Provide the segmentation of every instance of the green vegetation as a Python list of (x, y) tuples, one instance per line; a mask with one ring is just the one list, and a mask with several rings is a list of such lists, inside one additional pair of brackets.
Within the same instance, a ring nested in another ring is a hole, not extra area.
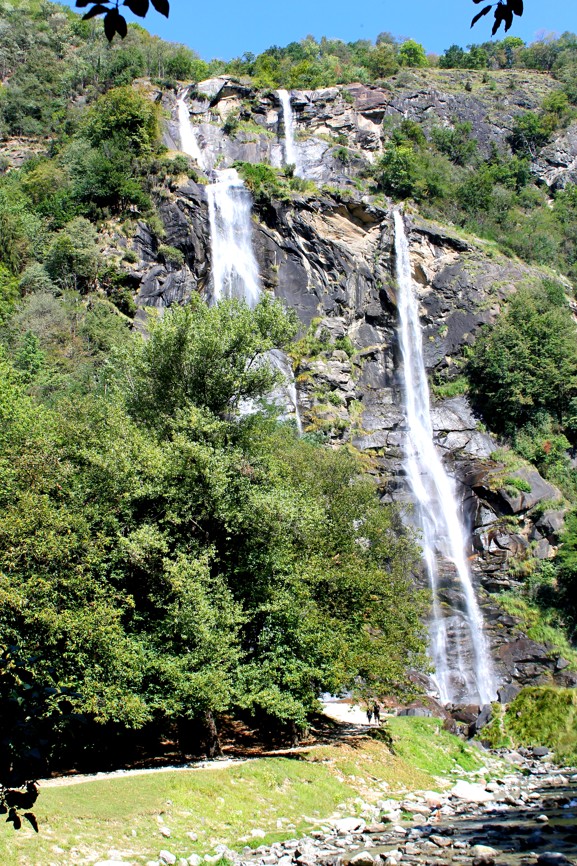
[(545, 283), (539, 287), (518, 290), (510, 299), (507, 310), (499, 318), (494, 326), (488, 329), (477, 339), (468, 367), (472, 393), (495, 429), (513, 434), (522, 426), (548, 416), (567, 433), (572, 430), (573, 416), (577, 406), (573, 401), (577, 398), (577, 346), (574, 322), (561, 285), (552, 283)]
[(289, 201), (292, 193), (317, 195), (318, 191), (314, 182), (305, 180), (294, 175), (294, 166), (288, 166), (283, 169), (276, 169), (265, 163), (234, 162), (235, 167), (251, 192), (254, 201), (257, 206), (270, 204), (273, 200), (280, 201)]
[[(390, 719), (386, 724), (393, 737), (393, 751), (380, 739), (363, 738), (353, 743), (309, 748), (290, 758), (264, 758), (228, 767), (158, 773), (44, 788), (36, 809), (43, 832), (36, 838), (30, 834), (1, 834), (0, 855), (5, 862), (34, 863), (40, 866), (69, 864), (72, 847), (104, 858), (111, 849), (137, 852), (142, 861), (157, 857), (160, 849), (166, 846), (180, 856), (211, 851), (218, 842), (239, 849), (246, 845), (266, 844), (316, 829), (344, 803), (349, 814), (358, 810), (358, 797), (370, 801), (383, 797), (383, 790), (399, 796), (401, 789), (438, 788), (438, 774), (458, 775), (459, 771), (481, 768), (481, 753), (443, 731), (438, 719)], [(159, 832), (162, 825), (172, 829), (169, 845)], [(264, 839), (250, 836), (253, 829), (265, 831)], [(199, 838), (194, 842), (186, 835), (193, 830)], [(54, 850), (55, 845), (64, 850), (59, 856)]]
[(496, 747), (503, 746), (546, 746), (554, 751), (558, 761), (571, 763), (577, 759), (577, 695), (574, 689), (559, 689), (541, 686), (524, 688), (503, 714), (500, 705), (495, 705), (495, 718), (483, 731), (483, 738)]
[(244, 417), (236, 410), (242, 399), (265, 400), (279, 373), (259, 359), (271, 348), (282, 348), (295, 334), (294, 320), (265, 297), (253, 311), (235, 301), (209, 308), (199, 300), (151, 322), (147, 339), (127, 333), (117, 341), (100, 382), (61, 387), (47, 405), (24, 389), (42, 396), (56, 360), (49, 342), (44, 356), (40, 342), (29, 336), (20, 343), (19, 370), (3, 359), (0, 396), (2, 497), (0, 501), (0, 630), (3, 644), (18, 645), (38, 681), (68, 692), (76, 715), (61, 718), (45, 756), (52, 761), (91, 760), (101, 738), (113, 731), (120, 748), (132, 728), (176, 736), (184, 753), (198, 749), (198, 730), (205, 730), (210, 749), (217, 748), (215, 720), (223, 711), (245, 711), (266, 728), (292, 731), (303, 727), (321, 692), (361, 687), (370, 693), (408, 693), (407, 667), (424, 663), (420, 598), (407, 578), (416, 561), (416, 548), (393, 509), (381, 507), (375, 487), (354, 456), (302, 441), (263, 411)]

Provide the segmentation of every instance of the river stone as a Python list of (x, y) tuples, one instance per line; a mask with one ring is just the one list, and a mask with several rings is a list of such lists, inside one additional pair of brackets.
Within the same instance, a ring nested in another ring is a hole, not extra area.
[(367, 851), (363, 850), (354, 855), (348, 862), (354, 866), (373, 866), (375, 861), (373, 856)]
[(483, 864), (494, 864), (495, 858), (499, 856), (499, 852), (495, 849), (489, 846), (479, 844), (472, 846), (471, 853), (474, 859), (474, 863)]
[(494, 795), (482, 786), (478, 784), (460, 780), (456, 784), (451, 790), (451, 795), (456, 798), (469, 803), (482, 803), (489, 802), (494, 800)]
[(331, 822), (333, 826), (339, 834), (345, 834), (364, 831), (366, 823), (362, 818), (349, 817), (347, 818), (337, 819)]
[(572, 866), (571, 861), (562, 854), (557, 852), (545, 852), (540, 854), (537, 860), (538, 866)]
[(450, 847), (452, 843), (452, 839), (441, 835), (434, 834), (430, 836), (431, 841), (440, 848), (445, 848)]

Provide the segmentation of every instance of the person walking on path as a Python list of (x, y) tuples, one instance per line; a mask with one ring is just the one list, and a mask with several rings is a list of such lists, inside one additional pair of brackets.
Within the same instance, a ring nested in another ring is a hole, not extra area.
[(366, 713), (368, 721), (369, 726), (370, 725), (372, 721), (372, 718), (373, 712), (370, 706), (367, 709)]
[(375, 701), (372, 712), (372, 713), (374, 717), (376, 725), (380, 725), (380, 707), (379, 702)]

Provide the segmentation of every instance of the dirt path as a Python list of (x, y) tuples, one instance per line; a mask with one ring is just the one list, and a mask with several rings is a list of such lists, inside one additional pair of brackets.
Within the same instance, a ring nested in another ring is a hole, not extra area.
[[(265, 757), (281, 756), (309, 750), (319, 747), (323, 743), (319, 742), (300, 746), (262, 751), (261, 755), (252, 755), (245, 757), (224, 757), (187, 763), (147, 768), (124, 769), (88, 774), (69, 775), (39, 780), (40, 788), (46, 788), (73, 785), (92, 781), (105, 780), (157, 773), (192, 771), (197, 770), (217, 770)], [(329, 738), (334, 741), (344, 741), (348, 739), (365, 735), (374, 725), (368, 726), (365, 712), (359, 707), (339, 700), (323, 703), (324, 716), (339, 724)]]

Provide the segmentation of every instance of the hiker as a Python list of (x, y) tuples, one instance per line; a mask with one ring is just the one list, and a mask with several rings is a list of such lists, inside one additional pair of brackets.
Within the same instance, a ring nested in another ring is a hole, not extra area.
[(374, 717), (376, 725), (380, 725), (380, 707), (379, 703), (375, 701), (372, 712), (372, 713)]
[(373, 715), (371, 707), (369, 706), (367, 709), (366, 713), (368, 721), (369, 726), (370, 725), (372, 720), (372, 715)]

